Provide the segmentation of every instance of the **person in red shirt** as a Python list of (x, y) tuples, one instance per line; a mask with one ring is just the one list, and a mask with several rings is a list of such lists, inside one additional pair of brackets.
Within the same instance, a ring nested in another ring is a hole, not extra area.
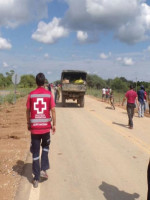
[[(33, 181), (33, 186), (38, 188), (38, 184), (40, 177), (48, 180), (48, 176), (45, 170), (49, 169), (49, 161), (48, 156), (50, 141), (50, 129), (52, 129), (52, 134), (55, 134), (56, 130), (56, 118), (55, 105), (53, 97), (51, 91), (49, 91), (44, 88), (45, 78), (44, 74), (43, 73), (39, 73), (36, 77), (36, 83), (38, 87), (29, 94), (27, 100), (26, 106), (27, 108), (26, 112), (28, 129), (29, 130), (31, 131), (31, 147), (30, 149), (32, 154), (33, 160), (32, 167), (34, 176)], [(41, 158), (40, 160), (40, 144), (42, 147), (42, 151)], [(53, 124), (51, 127), (51, 120)], [(52, 114), (52, 119), (51, 117)], [(40, 162), (41, 159), (41, 163)]]
[(147, 93), (144, 88), (144, 113), (146, 111), (147, 99)]
[(136, 102), (138, 106), (138, 104), (137, 93), (133, 90), (133, 86), (131, 84), (130, 86), (130, 90), (126, 92), (125, 96), (123, 100), (122, 105), (122, 107), (126, 99), (127, 101), (127, 112), (129, 121), (128, 124), (130, 129), (134, 128), (133, 127), (133, 123), (134, 109), (136, 107), (135, 102)]

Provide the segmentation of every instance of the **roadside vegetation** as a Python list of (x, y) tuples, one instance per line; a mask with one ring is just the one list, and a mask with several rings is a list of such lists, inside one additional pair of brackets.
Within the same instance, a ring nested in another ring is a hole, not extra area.
[[(144, 86), (147, 93), (150, 94), (150, 82), (138, 81), (127, 80), (126, 78), (122, 77), (117, 77), (113, 79), (109, 79), (105, 80), (98, 76), (99, 75), (94, 75), (88, 74), (87, 77), (87, 94), (90, 95), (100, 98), (102, 97), (102, 89), (103, 87), (112, 89), (114, 93), (115, 102), (121, 102), (123, 97), (125, 93), (129, 88), (130, 83), (134, 85), (135, 92), (139, 90), (141, 85), (143, 85)], [(15, 72), (12, 70), (9, 71), (4, 74), (0, 73), (0, 90), (7, 91), (10, 93), (4, 96), (0, 95), (0, 104), (5, 103), (3, 102), (13, 103), (14, 101), (15, 96), (14, 91), (14, 85), (12, 82), (12, 77)], [(25, 96), (32, 90), (36, 87), (35, 80), (35, 76), (30, 74), (26, 74), (28, 75), (22, 75), (21, 78), (20, 82), (17, 86), (16, 99)], [(60, 84), (60, 80), (56, 80), (53, 84)], [(47, 79), (46, 82), (48, 83)]]
[(11, 72), (6, 72), (6, 73), (4, 76), (1, 72), (0, 75), (0, 92), (1, 90), (0, 97), (0, 105), (6, 103), (8, 103), (13, 104), (18, 98), (26, 96), (31, 90), (36, 87), (35, 81), (35, 77), (32, 75), (25, 75), (21, 76), (21, 78), (20, 82), (17, 86), (16, 90), (16, 94), (15, 91), (14, 84), (12, 82), (12, 77), (15, 72), (12, 70), (9, 71)]

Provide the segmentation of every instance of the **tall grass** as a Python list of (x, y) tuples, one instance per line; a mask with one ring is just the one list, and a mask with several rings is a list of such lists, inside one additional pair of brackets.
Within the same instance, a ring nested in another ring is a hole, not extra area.
[(16, 93), (16, 97), (15, 94), (15, 93), (12, 89), (10, 90), (8, 89), (5, 91), (9, 91), (10, 93), (4, 96), (0, 95), (0, 105), (4, 103), (14, 104), (15, 102), (15, 100), (20, 99), (18, 98), (23, 97), (29, 94), (29, 92), (33, 90), (33, 88), (18, 88)]

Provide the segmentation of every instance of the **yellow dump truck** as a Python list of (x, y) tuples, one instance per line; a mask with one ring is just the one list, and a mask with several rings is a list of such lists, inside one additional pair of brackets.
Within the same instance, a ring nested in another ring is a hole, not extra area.
[(63, 70), (61, 76), (61, 81), (62, 89), (61, 87), (62, 97), (62, 106), (65, 106), (66, 104), (66, 100), (71, 99), (74, 101), (76, 100), (80, 107), (84, 107), (84, 97), (86, 90), (87, 86), (86, 85), (86, 81), (87, 73), (85, 71), (73, 70)]

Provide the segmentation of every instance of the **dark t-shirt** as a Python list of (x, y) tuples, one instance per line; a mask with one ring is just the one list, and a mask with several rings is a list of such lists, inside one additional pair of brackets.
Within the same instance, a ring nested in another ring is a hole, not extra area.
[(144, 89), (143, 91), (142, 89), (138, 91), (138, 101), (143, 104), (144, 102)]

